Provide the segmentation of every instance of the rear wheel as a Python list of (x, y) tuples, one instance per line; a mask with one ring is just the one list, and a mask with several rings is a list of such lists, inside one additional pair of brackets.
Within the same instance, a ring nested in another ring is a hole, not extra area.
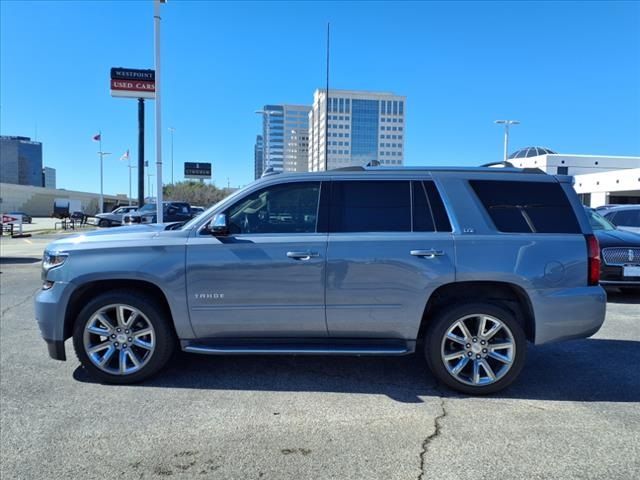
[(80, 313), (74, 327), (73, 341), (76, 354), (82, 365), (93, 378), (109, 383), (127, 384), (138, 382), (152, 376), (165, 366), (175, 348), (175, 339), (169, 324), (169, 319), (165, 312), (149, 297), (124, 291), (113, 291), (102, 294), (87, 304)]
[(526, 352), (526, 338), (522, 327), (511, 312), (502, 306), (488, 303), (470, 303), (440, 310), (432, 320), (426, 334), (425, 353), (430, 369), (437, 378), (452, 389), (468, 394), (480, 395), (496, 392), (510, 385), (520, 373), (524, 364)]

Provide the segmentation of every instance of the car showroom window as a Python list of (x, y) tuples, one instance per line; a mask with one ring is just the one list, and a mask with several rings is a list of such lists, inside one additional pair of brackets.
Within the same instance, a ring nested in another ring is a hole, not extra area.
[(384, 181), (370, 180), (368, 181), (334, 181), (332, 185), (329, 227), (329, 232), (411, 232), (411, 194), (409, 181)]
[(498, 231), (510, 233), (580, 233), (581, 231), (572, 207), (560, 184), (539, 182), (515, 181), (471, 180), (470, 184), (489, 214)]
[(309, 233), (316, 232), (316, 226), (320, 188), (320, 182), (297, 182), (270, 186), (252, 193), (243, 198), (227, 211), (230, 233), (235, 234)]

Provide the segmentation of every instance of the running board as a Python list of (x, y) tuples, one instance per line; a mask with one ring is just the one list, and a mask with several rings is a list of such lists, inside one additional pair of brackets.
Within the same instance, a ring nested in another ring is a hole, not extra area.
[(397, 341), (388, 342), (384, 341), (326, 342), (316, 342), (292, 341), (288, 342), (276, 341), (270, 342), (262, 340), (254, 342), (248, 341), (216, 341), (182, 341), (182, 348), (185, 352), (214, 355), (328, 355), (361, 356), (399, 356), (413, 353), (415, 346), (415, 342)]

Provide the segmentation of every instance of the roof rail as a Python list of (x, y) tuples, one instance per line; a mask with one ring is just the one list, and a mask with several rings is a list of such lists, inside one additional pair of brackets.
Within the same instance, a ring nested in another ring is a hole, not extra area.
[(500, 161), (496, 162), (491, 162), (480, 165), (480, 167), (492, 167), (511, 168), (515, 168), (515, 167), (511, 162), (507, 161)]
[(275, 171), (274, 167), (269, 167), (262, 173), (261, 178), (262, 178), (273, 175), (281, 173), (282, 172), (276, 171)]
[(366, 169), (362, 166), (350, 166), (346, 167), (342, 167), (333, 169), (330, 170), (333, 171), (365, 171)]

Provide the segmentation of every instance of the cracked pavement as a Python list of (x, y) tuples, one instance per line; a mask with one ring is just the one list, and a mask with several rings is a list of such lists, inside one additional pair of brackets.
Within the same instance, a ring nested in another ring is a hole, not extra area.
[[(110, 386), (93, 383), (80, 368), (67, 341), (67, 363), (50, 360), (33, 316), (33, 305), (25, 296), (39, 285), (39, 265), (26, 260), (13, 262), (3, 257), (0, 278), (0, 476), (3, 480), (30, 478), (101, 478), (324, 479), (550, 479), (628, 479), (640, 477), (640, 301), (619, 295), (612, 297), (604, 327), (593, 339), (530, 348), (526, 367), (516, 385), (504, 392), (481, 399), (457, 395), (436, 384), (421, 358), (215, 357), (179, 354), (169, 369), (155, 379), (138, 386)], [(19, 256), (27, 260), (31, 252), (26, 248)]]

